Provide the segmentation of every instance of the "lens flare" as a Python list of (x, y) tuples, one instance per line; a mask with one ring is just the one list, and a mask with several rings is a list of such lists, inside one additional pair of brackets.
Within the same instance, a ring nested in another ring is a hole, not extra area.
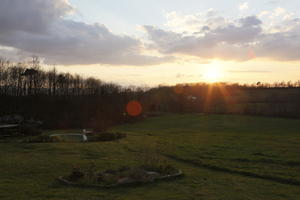
[(126, 106), (126, 110), (127, 114), (134, 117), (140, 115), (142, 112), (142, 108), (141, 104), (137, 101), (133, 100), (134, 101), (130, 101)]

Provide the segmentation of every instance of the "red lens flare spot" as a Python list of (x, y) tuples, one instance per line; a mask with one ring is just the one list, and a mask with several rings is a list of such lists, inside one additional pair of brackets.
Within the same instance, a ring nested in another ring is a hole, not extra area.
[(137, 116), (141, 114), (142, 112), (142, 108), (141, 104), (137, 101), (130, 101), (126, 106), (126, 111), (128, 115), (133, 116)]
[(249, 50), (248, 54), (248, 58), (251, 59), (255, 59), (256, 58), (256, 54), (253, 50)]

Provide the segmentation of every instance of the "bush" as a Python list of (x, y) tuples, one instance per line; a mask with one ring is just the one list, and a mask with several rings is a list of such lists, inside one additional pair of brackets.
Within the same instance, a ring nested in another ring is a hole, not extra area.
[(34, 136), (23, 139), (21, 142), (26, 143), (45, 143), (54, 142), (53, 138), (52, 138), (48, 136), (42, 135), (38, 135), (40, 136)]
[(29, 136), (34, 136), (41, 135), (42, 133), (42, 131), (38, 128), (34, 126), (26, 125), (24, 125), (20, 127), (20, 132), (22, 135)]
[(79, 168), (74, 167), (71, 173), (68, 177), (68, 180), (73, 181), (77, 181), (85, 176), (84, 172), (81, 172), (83, 171)]

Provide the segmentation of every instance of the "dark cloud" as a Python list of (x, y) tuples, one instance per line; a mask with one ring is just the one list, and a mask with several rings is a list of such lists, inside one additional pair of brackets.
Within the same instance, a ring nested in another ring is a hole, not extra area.
[[(299, 61), (300, 59), (300, 33), (299, 31), (300, 29), (296, 30), (296, 26), (294, 29), (287, 32), (283, 32), (264, 35), (260, 41), (256, 48), (257, 54), (261, 56), (283, 61)], [(299, 26), (298, 24), (298, 28), (300, 28)]]
[(18, 49), (18, 54), (34, 54), (45, 58), (45, 62), (52, 63), (69, 65), (76, 64), (95, 64), (99, 63), (103, 64), (122, 65), (143, 65), (158, 64), (172, 60), (172, 57), (166, 57), (148, 56), (140, 54), (142, 47), (142, 43), (137, 39), (127, 36), (122, 36), (111, 33), (108, 28), (103, 25), (97, 24), (92, 25), (65, 19), (64, 17), (73, 10), (72, 6), (68, 4), (66, 0), (2, 0), (0, 10), (0, 45)]
[(0, 28), (0, 32), (23, 31), (33, 33), (41, 33), (46, 31), (53, 21), (60, 20), (58, 19), (74, 9), (63, 0), (1, 0), (0, 13), (0, 22), (1, 26)]
[(257, 26), (263, 23), (255, 16), (247, 16), (249, 17), (242, 18), (239, 20), (242, 25), (242, 27), (246, 27)]

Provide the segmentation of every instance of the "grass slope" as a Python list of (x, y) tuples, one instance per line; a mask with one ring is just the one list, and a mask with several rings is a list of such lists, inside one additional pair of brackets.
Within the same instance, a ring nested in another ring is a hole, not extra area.
[[(242, 116), (185, 114), (183, 115), (169, 115), (153, 118), (137, 123), (113, 127), (111, 131), (120, 131), (129, 134), (126, 139), (113, 142), (95, 143), (20, 144), (16, 143), (0, 143), (0, 199), (66, 199), (75, 200), (118, 199), (122, 200), (161, 199), (187, 200), (198, 199), (220, 199), (224, 200), (247, 199), (270, 199), (274, 200), (285, 199), (300, 199), (300, 132), (299, 128), (300, 120), (293, 120)], [(165, 158), (176, 167), (184, 171), (186, 177), (173, 181), (161, 182), (135, 187), (108, 189), (110, 190), (68, 187), (58, 184), (54, 179), (58, 176), (68, 174), (73, 166), (89, 167), (95, 165), (102, 169), (113, 168), (125, 165), (132, 165), (141, 163), (148, 155)]]

